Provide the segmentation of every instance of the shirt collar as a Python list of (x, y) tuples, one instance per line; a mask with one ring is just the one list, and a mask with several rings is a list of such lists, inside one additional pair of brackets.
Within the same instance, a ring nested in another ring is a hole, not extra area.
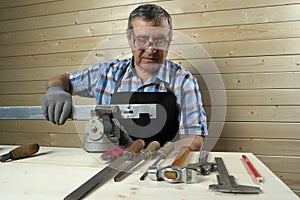
[[(164, 62), (157, 73), (151, 78), (155, 83), (156, 81), (170, 83), (170, 76), (169, 67), (169, 63), (166, 59)], [(124, 78), (130, 78), (137, 75), (136, 74), (136, 73), (133, 66), (134, 60), (133, 56), (132, 58), (129, 59), (130, 64), (125, 74), (124, 73)]]
[(129, 59), (128, 58), (129, 65), (128, 70), (127, 68), (125, 75), (124, 73), (124, 77), (125, 79), (130, 78), (136, 75), (133, 65), (134, 59), (133, 57)]

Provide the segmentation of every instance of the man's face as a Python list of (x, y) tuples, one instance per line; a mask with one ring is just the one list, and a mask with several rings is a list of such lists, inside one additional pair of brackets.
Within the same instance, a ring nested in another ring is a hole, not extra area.
[(169, 26), (167, 20), (162, 20), (160, 24), (155, 24), (150, 21), (145, 21), (139, 18), (136, 18), (133, 23), (133, 30), (127, 30), (127, 35), (128, 39), (134, 58), (134, 63), (135, 67), (139, 67), (143, 70), (149, 73), (153, 73), (157, 71), (166, 58), (171, 40), (171, 35)]

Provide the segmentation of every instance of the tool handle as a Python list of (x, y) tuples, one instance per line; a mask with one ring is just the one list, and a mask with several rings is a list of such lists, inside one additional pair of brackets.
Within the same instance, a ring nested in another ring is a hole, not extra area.
[(125, 149), (124, 149), (123, 153), (123, 157), (124, 157), (128, 160), (134, 159), (132, 158), (134, 157), (136, 153), (138, 153), (144, 148), (145, 144), (144, 140), (140, 139), (138, 139), (134, 141), (130, 146)]
[(140, 139), (135, 140), (129, 147), (127, 147), (124, 151), (126, 152), (137, 153), (139, 152), (144, 148), (145, 144), (144, 140)]
[(114, 148), (103, 153), (100, 157), (102, 160), (111, 162), (112, 161), (123, 155), (123, 153), (124, 149), (120, 146), (118, 146)]
[(146, 153), (151, 153), (156, 151), (159, 150), (160, 146), (160, 143), (156, 141), (151, 141), (153, 142), (150, 142), (144, 151)]
[(184, 165), (185, 161), (189, 154), (191, 150), (192, 149), (188, 146), (182, 146), (179, 151), (176, 158), (175, 159), (172, 164), (172, 166), (178, 166), (180, 167)]
[(39, 149), (39, 145), (35, 143), (35, 144), (26, 145), (18, 147), (10, 151), (8, 155), (10, 156), (6, 158), (6, 160), (11, 159), (15, 160), (16, 159), (24, 158), (32, 155), (38, 151)]
[[(192, 149), (188, 146), (182, 146), (179, 151), (175, 159), (172, 164), (172, 166), (176, 166), (181, 167), (185, 164), (185, 161), (189, 154), (191, 150)], [(170, 179), (176, 179), (177, 177), (177, 173), (170, 171), (165, 173), (165, 176)]]
[(165, 159), (174, 149), (174, 144), (171, 142), (166, 142), (162, 148), (158, 151), (158, 156), (159, 154), (160, 158)]

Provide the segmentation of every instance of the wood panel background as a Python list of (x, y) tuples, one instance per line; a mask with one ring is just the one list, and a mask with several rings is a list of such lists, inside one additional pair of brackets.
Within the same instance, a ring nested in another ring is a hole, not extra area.
[[(159, 4), (172, 14), (175, 30), (193, 39), (206, 50), (215, 63), (224, 83), (227, 100), (227, 112), (223, 130), (214, 151), (233, 151), (252, 152), (261, 160), (296, 193), (300, 194), (300, 124), (300, 0), (268, 0), (264, 1), (250, 0), (191, 0), (187, 1), (179, 0), (117, 0), (113, 1), (103, 0), (0, 0), (0, 106), (27, 105), (40, 105), (46, 80), (55, 74), (72, 71), (80, 68), (84, 59), (100, 42), (124, 33), (128, 15), (133, 8), (142, 3), (151, 2)], [(37, 142), (42, 145), (57, 146), (82, 146), (74, 122), (69, 121), (63, 126), (56, 126), (42, 120), (0, 120), (0, 144), (18, 144)], [(202, 90), (203, 100), (209, 116), (213, 107), (209, 94), (222, 95), (222, 88), (215, 87), (207, 90), (203, 78), (214, 80), (220, 75), (209, 71), (200, 74), (189, 62), (200, 63), (205, 59), (190, 51), (188, 60), (172, 53), (169, 57), (182, 64), (198, 78)], [(127, 55), (125, 47), (110, 40), (114, 51)], [(181, 45), (189, 51), (189, 45), (174, 40), (175, 45)], [(221, 122), (211, 120), (210, 125)]]

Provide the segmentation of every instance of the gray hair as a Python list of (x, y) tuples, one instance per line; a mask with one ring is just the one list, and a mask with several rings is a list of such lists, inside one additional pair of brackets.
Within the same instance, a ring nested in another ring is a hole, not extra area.
[(127, 28), (129, 29), (133, 29), (133, 22), (135, 18), (139, 17), (143, 19), (148, 21), (152, 21), (156, 24), (160, 23), (163, 18), (166, 18), (170, 27), (171, 31), (172, 29), (172, 19), (169, 13), (161, 7), (157, 5), (153, 4), (145, 4), (139, 6), (131, 12), (129, 16)]

